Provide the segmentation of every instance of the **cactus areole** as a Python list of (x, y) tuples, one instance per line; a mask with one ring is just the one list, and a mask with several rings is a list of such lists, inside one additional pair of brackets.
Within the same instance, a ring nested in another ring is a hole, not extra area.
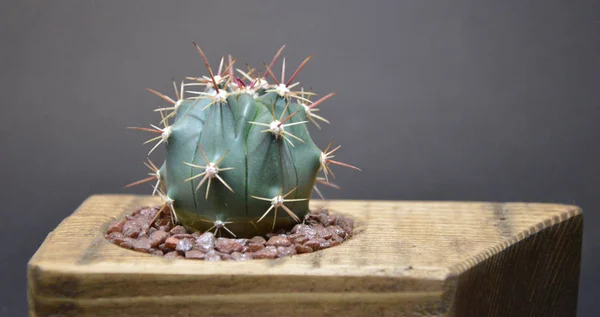
[[(153, 181), (153, 194), (159, 195), (163, 201), (161, 212), (171, 212), (173, 221), (191, 229), (201, 231), (217, 231), (237, 237), (249, 237), (289, 228), (301, 221), (309, 211), (309, 200), (316, 183), (335, 187), (328, 179), (333, 176), (329, 164), (336, 164), (356, 169), (358, 168), (331, 159), (338, 148), (321, 150), (314, 144), (308, 131), (309, 124), (328, 121), (317, 114), (316, 106), (334, 94), (329, 94), (315, 101), (310, 101), (316, 94), (299, 88), (299, 83), (294, 81), (300, 70), (310, 58), (306, 59), (286, 82), (284, 58), (280, 81), (270, 71), (282, 51), (283, 46), (261, 76), (255, 69), (242, 70), (236, 69), (230, 55), (227, 67), (221, 61), (217, 74), (213, 73), (202, 50), (194, 43), (210, 75), (197, 78), (187, 77), (187, 81), (175, 86), (175, 99), (148, 89), (171, 105), (156, 110), (161, 116), (161, 122), (148, 128), (132, 128), (157, 134), (146, 143), (156, 142), (150, 153), (159, 145), (166, 146), (166, 157), (160, 169), (148, 159), (146, 166), (152, 170), (149, 177), (131, 185)], [(318, 177), (319, 172), (324, 174), (323, 178)]]

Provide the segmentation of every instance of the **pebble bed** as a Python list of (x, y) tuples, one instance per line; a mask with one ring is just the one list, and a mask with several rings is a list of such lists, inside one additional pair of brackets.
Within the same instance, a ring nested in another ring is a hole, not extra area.
[(150, 223), (158, 211), (160, 207), (144, 207), (137, 210), (122, 220), (115, 221), (109, 225), (105, 236), (107, 240), (124, 248), (173, 259), (189, 259), (213, 261), (230, 260), (240, 261), (254, 259), (273, 259), (298, 254), (309, 253), (338, 245), (352, 236), (354, 223), (351, 219), (340, 215), (332, 215), (325, 209), (314, 211), (307, 215), (303, 223), (295, 225), (290, 232), (281, 232), (269, 234), (265, 237), (258, 236), (248, 239), (217, 237), (211, 232), (191, 232), (179, 225), (172, 225), (169, 213), (162, 213), (154, 223)]

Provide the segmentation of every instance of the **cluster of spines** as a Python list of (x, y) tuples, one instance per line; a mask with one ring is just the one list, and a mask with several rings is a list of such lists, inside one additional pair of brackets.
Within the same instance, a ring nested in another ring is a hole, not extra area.
[[(149, 151), (148, 156), (162, 143), (167, 144), (172, 130), (168, 120), (175, 117), (180, 106), (184, 100), (207, 99), (212, 100), (202, 111), (213, 105), (227, 103), (227, 96), (234, 94), (249, 94), (256, 99), (259, 91), (276, 93), (287, 102), (285, 108), (280, 117), (276, 118), (274, 109), (272, 109), (272, 117), (273, 121), (269, 124), (251, 121), (249, 123), (266, 127), (261, 132), (270, 133), (276, 138), (283, 138), (290, 146), (294, 146), (292, 139), (303, 142), (305, 141), (285, 130), (289, 126), (309, 123), (305, 121), (287, 123), (298, 111), (284, 117), (290, 101), (293, 99), (302, 106), (307, 119), (320, 129), (319, 121), (329, 123), (329, 121), (316, 113), (319, 105), (336, 94), (330, 93), (315, 101), (309, 100), (315, 93), (302, 89), (293, 91), (300, 83), (294, 81), (301, 70), (312, 57), (312, 54), (306, 58), (286, 82), (285, 77), (285, 57), (283, 60), (280, 80), (273, 74), (272, 69), (285, 47), (281, 47), (268, 65), (264, 62), (265, 72), (261, 75), (259, 71), (256, 76), (252, 76), (256, 70), (249, 67), (247, 71), (235, 69), (242, 77), (236, 77), (234, 70), (235, 59), (228, 55), (228, 65), (223, 69), (225, 57), (221, 58), (217, 74), (214, 74), (204, 53), (197, 44), (193, 43), (201, 57), (210, 76), (194, 77), (186, 77), (190, 82), (186, 83), (182, 81), (179, 87), (173, 79), (176, 100), (155, 90), (147, 88), (149, 92), (156, 95), (172, 106), (162, 107), (154, 110), (160, 113), (162, 128), (150, 124), (151, 128), (137, 127), (129, 127), (132, 129), (159, 134), (143, 143), (157, 142)], [(148, 182), (154, 182), (152, 194), (160, 197), (163, 202), (153, 221), (163, 212), (170, 211), (172, 222), (177, 222), (174, 205), (175, 201), (166, 195), (159, 168), (147, 157), (147, 162), (143, 162), (151, 171), (148, 177), (127, 185), (129, 187)], [(205, 169), (202, 173), (189, 177), (186, 181), (203, 177), (196, 188), (196, 192), (206, 183), (205, 199), (208, 199), (212, 179), (216, 179), (232, 192), (232, 188), (219, 176), (219, 172), (234, 169), (218, 166), (228, 153), (228, 150), (216, 162), (210, 162), (200, 147), (199, 149), (206, 165), (198, 165), (187, 162), (181, 162), (192, 167)], [(355, 166), (333, 160), (334, 154), (341, 146), (331, 149), (332, 141), (320, 154), (320, 169), (325, 177), (317, 177), (316, 183), (337, 189), (341, 188), (329, 181), (329, 176), (335, 177), (329, 165), (332, 164), (360, 170)], [(284, 203), (289, 202), (308, 200), (308, 198), (296, 199), (286, 198), (298, 188), (294, 188), (282, 196), (283, 187), (276, 196), (271, 198), (250, 196), (255, 199), (268, 201), (272, 204), (256, 222), (261, 222), (274, 208), (273, 226), (275, 225), (278, 208), (282, 208), (287, 214), (297, 222), (302, 221)], [(232, 235), (236, 235), (225, 226), (230, 223), (216, 218), (207, 232), (215, 228), (215, 234), (222, 228)], [(205, 91), (186, 90), (186, 87), (205, 86)], [(322, 199), (325, 199), (315, 183), (314, 190)], [(272, 78), (274, 85), (267, 81), (268, 75)], [(186, 98), (185, 92), (196, 96)], [(164, 111), (171, 111), (166, 116)]]

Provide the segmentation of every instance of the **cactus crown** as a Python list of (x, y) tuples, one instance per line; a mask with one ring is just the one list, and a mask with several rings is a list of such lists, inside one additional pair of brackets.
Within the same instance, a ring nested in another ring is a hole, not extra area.
[[(175, 100), (152, 89), (147, 89), (171, 105), (157, 110), (161, 116), (161, 122), (148, 128), (131, 127), (135, 129), (155, 133), (146, 143), (156, 142), (148, 154), (162, 144), (166, 147), (166, 158), (160, 169), (149, 159), (144, 163), (151, 171), (148, 177), (127, 186), (153, 181), (153, 194), (159, 195), (163, 201), (161, 212), (171, 212), (173, 221), (195, 230), (219, 232), (237, 236), (263, 235), (278, 229), (286, 229), (301, 221), (308, 212), (308, 202), (313, 190), (317, 183), (338, 188), (328, 180), (334, 176), (329, 164), (334, 164), (357, 169), (353, 166), (333, 160), (334, 154), (340, 147), (331, 148), (331, 142), (323, 152), (314, 144), (307, 129), (307, 124), (311, 122), (319, 128), (319, 122), (330, 123), (318, 114), (317, 106), (335, 94), (331, 93), (315, 101), (309, 100), (317, 94), (310, 91), (304, 91), (294, 79), (313, 55), (305, 59), (286, 82), (284, 57), (279, 81), (271, 70), (285, 46), (279, 50), (262, 75), (254, 69), (242, 70), (235, 68), (230, 54), (226, 67), (222, 57), (217, 73), (213, 73), (208, 61), (200, 47), (194, 43), (206, 66), (209, 76), (187, 78), (178, 87), (174, 81)], [(318, 177), (319, 170), (323, 172), (324, 178)], [(269, 75), (273, 83), (266, 81)]]

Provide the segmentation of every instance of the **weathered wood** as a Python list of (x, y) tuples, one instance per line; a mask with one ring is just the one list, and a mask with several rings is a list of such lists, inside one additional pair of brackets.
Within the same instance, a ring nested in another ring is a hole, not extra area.
[(313, 201), (312, 207), (324, 206), (332, 211), (349, 215), (356, 220), (356, 233), (352, 239), (335, 248), (276, 260), (253, 260), (245, 262), (210, 262), (187, 260), (168, 260), (120, 248), (106, 241), (102, 234), (112, 220), (119, 219), (139, 206), (158, 204), (155, 198), (144, 196), (106, 195), (91, 197), (71, 216), (64, 220), (46, 239), (28, 264), (28, 289), (30, 316), (294, 316), (575, 316), (576, 311), (582, 232), (582, 213), (576, 206), (549, 204), (452, 202), (336, 201)]

